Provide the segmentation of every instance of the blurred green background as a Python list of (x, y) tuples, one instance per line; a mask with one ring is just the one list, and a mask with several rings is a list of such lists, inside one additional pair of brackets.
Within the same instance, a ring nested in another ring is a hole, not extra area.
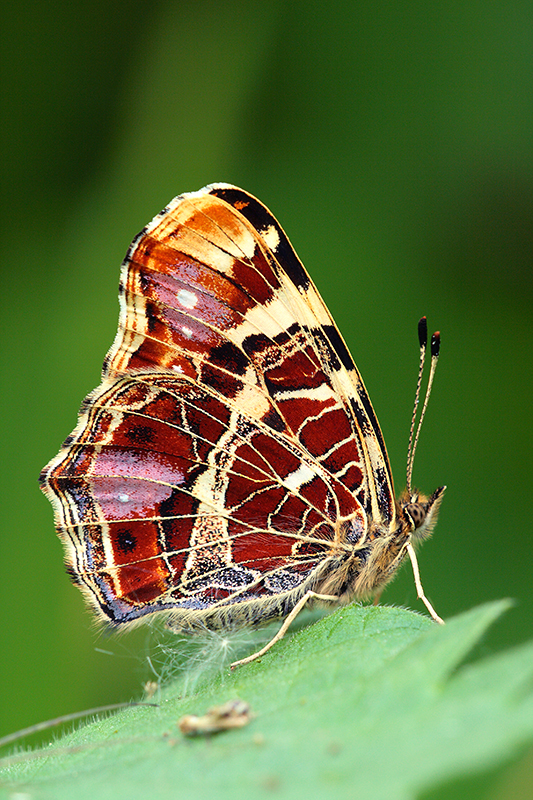
[[(442, 334), (442, 357), (415, 467), (415, 483), (428, 492), (444, 482), (449, 486), (434, 538), (419, 551), (423, 583), (441, 616), (447, 617), (488, 599), (512, 596), (518, 603), (482, 645), (486, 654), (532, 637), (533, 588), (531, 513), (531, 348), (533, 241), (533, 5), (515, 0), (475, 2), (289, 2), (118, 0), (114, 2), (31, 2), (4, 5), (2, 193), (2, 409), (1, 662), (0, 734), (59, 714), (138, 696), (149, 673), (145, 658), (145, 633), (105, 639), (95, 630), (78, 592), (63, 573), (61, 546), (54, 533), (51, 508), (36, 486), (38, 473), (73, 427), (82, 397), (98, 383), (102, 360), (116, 332), (118, 270), (131, 238), (175, 195), (217, 180), (236, 183), (259, 197), (280, 220), (332, 311), (362, 373), (384, 432), (399, 490), (403, 487), (406, 446), (418, 359), (416, 323), (422, 313)], [(407, 566), (381, 600), (421, 610)]]

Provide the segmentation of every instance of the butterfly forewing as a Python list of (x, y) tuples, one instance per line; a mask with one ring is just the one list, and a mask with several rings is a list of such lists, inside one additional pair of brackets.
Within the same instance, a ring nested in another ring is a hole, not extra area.
[(258, 603), (309, 588), (328, 562), (364, 538), (370, 519), (392, 525), (395, 509), (391, 477), (381, 433), (361, 378), (324, 304), (280, 226), (264, 206), (242, 190), (221, 184), (176, 198), (134, 239), (122, 268), (119, 331), (104, 363), (103, 382), (86, 400), (78, 426), (58, 456), (43, 470), (44, 488), (54, 505), (58, 530), (66, 544), (69, 569), (95, 607), (114, 623), (126, 622), (158, 610), (209, 617), (209, 609)]
[[(372, 511), (376, 518), (379, 512), (389, 521), (393, 515), (392, 486), (386, 453), (377, 421), (359, 374), (323, 302), (277, 221), (260, 202), (238, 188), (220, 185), (176, 198), (133, 243), (123, 268), (121, 316), (118, 335), (105, 363), (111, 374), (129, 369), (163, 365), (190, 374), (194, 379), (222, 383), (222, 393), (227, 396), (232, 384), (243, 381), (254, 400), (248, 407), (264, 405), (265, 391), (276, 403), (289, 430), (297, 431), (310, 405), (329, 403), (343, 406), (355, 431), (356, 444), (363, 449), (369, 477), (374, 484), (374, 497), (382, 495), (379, 510), (374, 503)], [(198, 361), (205, 362), (199, 376)]]

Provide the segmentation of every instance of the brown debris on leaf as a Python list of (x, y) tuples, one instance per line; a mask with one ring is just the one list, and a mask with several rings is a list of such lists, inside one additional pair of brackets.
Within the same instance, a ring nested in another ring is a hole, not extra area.
[(243, 727), (251, 721), (252, 717), (249, 705), (240, 699), (235, 699), (221, 705), (210, 708), (203, 716), (185, 715), (177, 722), (182, 733), (189, 736), (208, 735), (226, 730)]

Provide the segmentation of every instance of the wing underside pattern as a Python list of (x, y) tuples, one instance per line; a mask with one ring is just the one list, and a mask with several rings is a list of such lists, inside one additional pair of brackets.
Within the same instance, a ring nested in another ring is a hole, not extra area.
[(282, 595), (308, 585), (327, 561), (365, 541), (369, 519), (393, 525), (395, 509), (390, 471), (380, 430), (361, 378), (324, 304), (277, 221), (259, 201), (237, 188), (219, 184), (175, 199), (133, 241), (122, 268), (119, 329), (104, 364), (103, 383), (86, 399), (77, 427), (58, 456), (43, 471), (44, 489), (54, 504), (57, 527), (66, 545), (68, 568), (94, 605), (115, 622), (124, 622), (159, 609), (190, 612)]

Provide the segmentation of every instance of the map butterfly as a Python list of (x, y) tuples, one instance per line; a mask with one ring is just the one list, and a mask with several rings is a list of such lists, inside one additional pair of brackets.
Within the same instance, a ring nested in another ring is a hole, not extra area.
[[(238, 664), (261, 655), (280, 637), (306, 602), (316, 600), (340, 604), (374, 595), (389, 581), (407, 554), (412, 560), (418, 593), (435, 620), (441, 622), (423, 593), (412, 542), (427, 536), (433, 529), (445, 486), (427, 498), (409, 486), (414, 451), (412, 426), (407, 489), (397, 501), (383, 437), (362, 379), (328, 311), (280, 225), (263, 204), (246, 192), (228, 184), (216, 184), (176, 198), (133, 240), (121, 269), (119, 331), (105, 359), (101, 384), (84, 401), (76, 428), (41, 474), (42, 488), (54, 507), (57, 531), (65, 547), (67, 570), (101, 620), (119, 628), (163, 611), (171, 629), (190, 632), (286, 619), (280, 631), (266, 647)], [(421, 365), (424, 361), (428, 327), (420, 322)], [(432, 341), (432, 379), (440, 342), (436, 333)]]

